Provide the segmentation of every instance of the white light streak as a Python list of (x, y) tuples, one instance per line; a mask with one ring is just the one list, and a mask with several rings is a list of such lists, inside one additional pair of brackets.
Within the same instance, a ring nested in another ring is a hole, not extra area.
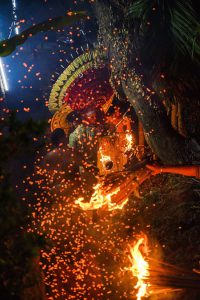
[(19, 32), (19, 30), (16, 24), (17, 22), (16, 7), (17, 9), (16, 0), (12, 0), (13, 10), (14, 25), (15, 32), (18, 36)]
[(16, 8), (16, 0), (12, 0), (13, 8), (17, 9)]
[(17, 35), (19, 34), (19, 30), (18, 27), (15, 27), (15, 31)]
[(6, 76), (3, 65), (1, 58), (0, 60), (0, 73), (4, 87), (5, 91), (8, 91), (9, 90), (7, 81)]

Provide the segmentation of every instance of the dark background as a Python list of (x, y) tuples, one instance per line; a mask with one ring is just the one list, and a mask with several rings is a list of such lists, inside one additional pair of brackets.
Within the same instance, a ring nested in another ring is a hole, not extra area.
[[(61, 73), (73, 59), (83, 52), (87, 45), (92, 46), (96, 33), (96, 27), (94, 21), (79, 22), (70, 27), (61, 28), (60, 30), (37, 34), (29, 39), (11, 55), (2, 59), (8, 82), (9, 90), (5, 95), (4, 106), (9, 108), (18, 110), (18, 117), (23, 120), (29, 117), (36, 119), (45, 119), (51, 116), (46, 106), (52, 86)], [(24, 30), (36, 23), (55, 17), (64, 15), (66, 11), (87, 10), (90, 15), (92, 13), (89, 1), (53, 0), (37, 0), (33, 1), (21, 0), (16, 0), (17, 9), (16, 12), (20, 27), (19, 32)], [(7, 39), (10, 32), (10, 27), (13, 21), (12, 0), (0, 1), (0, 40)], [(15, 35), (14, 29), (11, 36)], [(22, 22), (19, 20), (25, 20)]]

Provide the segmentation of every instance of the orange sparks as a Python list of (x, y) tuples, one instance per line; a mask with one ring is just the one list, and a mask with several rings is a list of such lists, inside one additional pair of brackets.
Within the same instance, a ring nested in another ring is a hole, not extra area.
[(137, 300), (141, 300), (143, 296), (144, 297), (149, 296), (149, 292), (148, 289), (150, 285), (147, 281), (147, 276), (148, 278), (150, 274), (149, 269), (149, 264), (147, 260), (145, 258), (148, 254), (147, 237), (146, 235), (142, 235), (134, 245), (135, 246), (130, 246), (130, 253), (129, 258), (132, 265), (129, 269), (132, 273), (134, 277), (137, 277), (137, 283), (135, 287), (136, 290), (137, 288)]
[(127, 198), (120, 204), (118, 204), (114, 202), (112, 202), (112, 196), (117, 195), (120, 190), (120, 187), (118, 187), (111, 192), (106, 194), (105, 193), (100, 182), (93, 188), (94, 190), (89, 202), (83, 202), (84, 200), (84, 198), (80, 198), (74, 202), (78, 205), (84, 210), (93, 210), (106, 207), (108, 210), (109, 211), (115, 210), (118, 209), (122, 209), (127, 202), (128, 202), (128, 198)]

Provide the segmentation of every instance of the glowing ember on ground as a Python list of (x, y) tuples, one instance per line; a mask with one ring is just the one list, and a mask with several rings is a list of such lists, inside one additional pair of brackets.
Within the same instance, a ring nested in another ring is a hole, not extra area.
[(148, 287), (149, 289), (150, 284), (146, 282), (147, 279), (150, 275), (149, 268), (149, 264), (146, 258), (148, 254), (147, 238), (144, 234), (143, 236), (139, 237), (138, 241), (136, 242), (134, 246), (130, 246), (130, 253), (129, 258), (132, 265), (129, 269), (132, 273), (135, 278), (136, 276), (138, 280), (135, 287), (138, 291), (136, 297), (137, 295), (137, 300), (141, 300), (143, 296), (144, 297), (145, 297), (149, 295)]
[(115, 194), (116, 196), (120, 190), (120, 187), (118, 187), (113, 191), (109, 193), (105, 193), (100, 182), (94, 187), (94, 191), (89, 202), (83, 202), (84, 200), (84, 198), (80, 198), (74, 202), (78, 205), (84, 210), (93, 210), (105, 207), (110, 211), (118, 209), (122, 209), (127, 202), (128, 202), (128, 198), (124, 199), (120, 204), (115, 203), (117, 202), (112, 202), (112, 198)]

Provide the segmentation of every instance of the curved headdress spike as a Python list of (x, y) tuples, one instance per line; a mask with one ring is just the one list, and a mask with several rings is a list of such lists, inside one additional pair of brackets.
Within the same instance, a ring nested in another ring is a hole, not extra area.
[(66, 134), (68, 134), (70, 127), (70, 125), (67, 120), (67, 116), (73, 111), (69, 106), (68, 104), (64, 104), (61, 108), (61, 109), (56, 112), (53, 117), (51, 121), (51, 132), (58, 128), (62, 128), (64, 130)]

